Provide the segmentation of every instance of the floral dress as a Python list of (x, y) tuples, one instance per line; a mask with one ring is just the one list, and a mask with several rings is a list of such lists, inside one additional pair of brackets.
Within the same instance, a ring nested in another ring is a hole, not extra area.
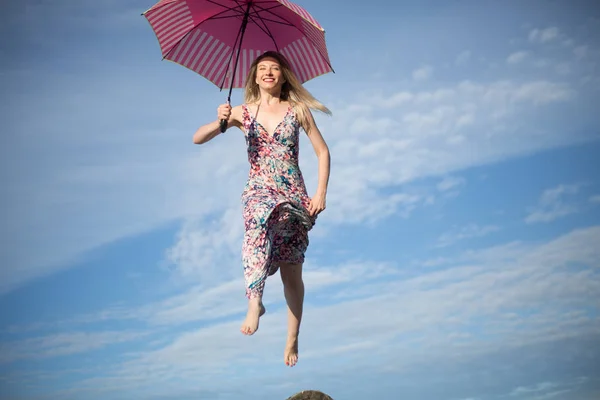
[(300, 125), (292, 107), (289, 107), (283, 119), (271, 135), (252, 115), (247, 105), (243, 104), (242, 109), (244, 131), (250, 168), (248, 179), (241, 197), (242, 201), (245, 231), (242, 249), (242, 258), (246, 288), (246, 295), (249, 299), (262, 296), (267, 276), (273, 275), (279, 269), (279, 263), (304, 263), (304, 255), (309, 243), (308, 234), (315, 222), (316, 217), (311, 217), (307, 209), (310, 203), (303, 177), (298, 165)]

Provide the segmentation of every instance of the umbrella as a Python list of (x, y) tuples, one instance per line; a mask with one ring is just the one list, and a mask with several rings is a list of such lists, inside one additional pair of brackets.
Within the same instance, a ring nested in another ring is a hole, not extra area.
[[(161, 0), (141, 15), (146, 18), (157, 37), (164, 59), (177, 63), (201, 75), (222, 89), (229, 88), (228, 103), (230, 103), (232, 88), (243, 88), (247, 74), (254, 59), (266, 51), (276, 50), (289, 60), (294, 73), (302, 83), (329, 72), (333, 72), (326, 47), (324, 29), (304, 8), (287, 0)], [(220, 131), (224, 132), (226, 125), (222, 120)]]

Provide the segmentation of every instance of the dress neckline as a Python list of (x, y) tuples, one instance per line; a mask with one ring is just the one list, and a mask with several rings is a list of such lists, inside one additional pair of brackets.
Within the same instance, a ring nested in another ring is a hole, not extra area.
[[(246, 111), (247, 111), (253, 121), (262, 128), (269, 137), (273, 137), (277, 132), (282, 124), (284, 123), (292, 109), (291, 104), (288, 104), (286, 112), (281, 120), (276, 126), (273, 132), (273, 133), (268, 132), (268, 131), (256, 118), (256, 116), (252, 116), (248, 104), (245, 104)], [(257, 106), (257, 114), (260, 107), (261, 106)]]

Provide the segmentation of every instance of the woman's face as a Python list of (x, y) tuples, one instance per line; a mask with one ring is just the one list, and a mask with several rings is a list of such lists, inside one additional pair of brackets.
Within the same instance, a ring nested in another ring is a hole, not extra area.
[(267, 90), (280, 89), (285, 81), (281, 68), (277, 60), (271, 57), (266, 57), (257, 64), (256, 81), (259, 87)]

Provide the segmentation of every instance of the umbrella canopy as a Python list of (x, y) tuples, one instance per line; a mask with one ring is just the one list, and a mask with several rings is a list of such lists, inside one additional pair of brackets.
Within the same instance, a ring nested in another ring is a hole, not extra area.
[(265, 51), (274, 50), (284, 55), (290, 63), (293, 71), (302, 83), (323, 74), (333, 72), (326, 47), (324, 29), (305, 9), (287, 0), (161, 0), (143, 14), (150, 24), (156, 35), (164, 58), (179, 64), (201, 75), (222, 89), (227, 88), (231, 89), (244, 87), (247, 74), (253, 61)]

